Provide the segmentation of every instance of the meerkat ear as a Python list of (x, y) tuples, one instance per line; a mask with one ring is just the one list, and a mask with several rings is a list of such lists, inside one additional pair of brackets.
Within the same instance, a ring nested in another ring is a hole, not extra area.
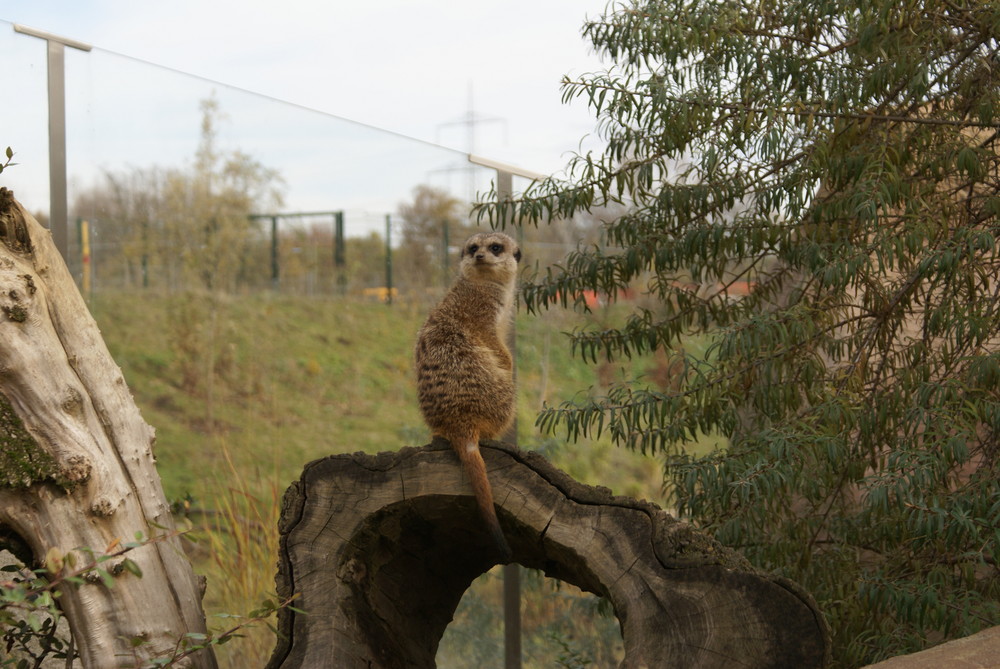
[(514, 255), (514, 259), (515, 257), (516, 262), (520, 262), (522, 255), (520, 249), (516, 249)]

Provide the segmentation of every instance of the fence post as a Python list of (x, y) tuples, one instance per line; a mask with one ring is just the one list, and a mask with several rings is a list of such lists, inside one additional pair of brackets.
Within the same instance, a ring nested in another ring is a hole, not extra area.
[(272, 280), (272, 288), (277, 291), (280, 286), (279, 249), (278, 226), (278, 216), (271, 216), (271, 258)]
[[(503, 568), (504, 635), (505, 669), (522, 669), (522, 642), (520, 568), (518, 564), (505, 564)], [(497, 166), (496, 190), (498, 201), (508, 200), (512, 198), (512, 173)], [(513, 372), (516, 380), (517, 371), (516, 358), (516, 322), (511, 326), (508, 344), (514, 363)], [(517, 417), (503, 438), (507, 442), (517, 445)], [(503, 228), (513, 221), (504, 220)]]
[[(505, 669), (522, 669), (521, 627), (521, 608), (520, 567), (516, 563), (503, 566), (504, 588), (503, 587), (504, 614)], [(514, 175), (534, 180), (544, 179), (544, 175), (528, 171), (470, 154), (467, 159), (473, 164), (496, 170), (495, 190), (498, 202), (512, 199), (513, 195), (512, 179)], [(511, 326), (509, 347), (515, 360), (514, 373), (516, 378), (516, 323)], [(502, 438), (509, 443), (517, 445), (517, 423), (515, 418), (514, 424)], [(500, 222), (504, 228), (514, 223), (512, 212), (510, 217)]]
[(444, 291), (448, 290), (450, 283), (451, 272), (449, 259), (450, 237), (449, 226), (446, 218), (442, 222), (442, 278)]
[(345, 274), (346, 268), (346, 252), (344, 234), (344, 215), (343, 211), (336, 211), (334, 214), (335, 230), (334, 251), (334, 265), (337, 276), (336, 280), (339, 291), (342, 296), (346, 294), (347, 279)]
[(393, 281), (392, 268), (391, 231), (391, 215), (387, 213), (385, 217), (386, 225), (385, 267), (386, 273), (386, 293), (385, 300), (386, 304), (392, 304)]
[(68, 260), (68, 213), (66, 147), (65, 72), (65, 60), (64, 55), (66, 46), (87, 52), (91, 50), (90, 45), (14, 23), (14, 31), (45, 40), (47, 44), (47, 71), (49, 130), (49, 165), (50, 199), (49, 224), (54, 244), (64, 259)]

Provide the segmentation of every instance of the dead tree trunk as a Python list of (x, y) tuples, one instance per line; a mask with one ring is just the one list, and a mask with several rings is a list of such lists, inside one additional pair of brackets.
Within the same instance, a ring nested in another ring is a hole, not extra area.
[[(452, 450), (438, 442), (423, 448), (383, 454), (334, 456), (310, 463), (286, 493), (280, 524), (279, 595), (300, 594), (295, 606), (307, 614), (279, 613), (279, 642), (268, 666), (272, 669), (318, 668), (323, 667), (381, 669), (434, 667), (437, 645), (469, 583), (497, 563), (494, 542), (482, 527), (470, 489)], [(812, 598), (791, 582), (754, 571), (742, 557), (649, 503), (609, 495), (608, 491), (578, 484), (538, 455), (495, 442), (483, 446), (501, 522), (517, 562), (606, 598), (614, 608), (623, 632), (625, 657), (621, 667), (753, 667), (822, 667), (827, 661), (830, 636)]]
[[(46, 231), (17, 203), (7, 189), (0, 189), (0, 342), (0, 525), (14, 532), (40, 561), (52, 548), (65, 554), (80, 547), (100, 552), (117, 540), (132, 542), (138, 531), (148, 538), (174, 526), (152, 456), (153, 430), (144, 422), (65, 265)], [(62, 590), (61, 602), (84, 667), (135, 666), (136, 660), (169, 652), (181, 634), (206, 630), (198, 583), (176, 537), (143, 546), (128, 554), (142, 570), (142, 578), (123, 572), (110, 589), (99, 582)], [(189, 666), (210, 668), (217, 666), (211, 651), (202, 651)], [(129, 639), (141, 639), (145, 642), (133, 649)]]

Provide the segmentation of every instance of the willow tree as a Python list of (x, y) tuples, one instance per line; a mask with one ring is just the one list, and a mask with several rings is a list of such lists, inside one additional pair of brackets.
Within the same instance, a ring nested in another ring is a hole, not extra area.
[[(784, 573), (814, 591), (835, 630), (836, 662), (850, 667), (1000, 622), (998, 451), (1000, 431), (1000, 283), (997, 133), (1000, 104), (1000, 6), (996, 2), (867, 0), (686, 0), (618, 3), (583, 28), (608, 70), (564, 81), (564, 100), (584, 98), (596, 115), (606, 151), (573, 157), (563, 177), (539, 181), (512, 200), (480, 205), (480, 216), (536, 224), (610, 204), (625, 205), (624, 213), (605, 224), (603, 244), (569, 254), (563, 266), (525, 282), (522, 301), (530, 312), (583, 303), (583, 290), (597, 290), (609, 296), (644, 293), (611, 328), (576, 330), (569, 335), (576, 354), (588, 359), (627, 357), (660, 349), (682, 351), (689, 336), (709, 337), (708, 354), (686, 359), (683, 383), (670, 392), (625, 382), (600, 395), (548, 407), (537, 418), (541, 427), (575, 435), (608, 431), (621, 446), (666, 456), (668, 489), (677, 508), (764, 568)], [(725, 436), (726, 448), (696, 456), (687, 445), (707, 433)], [(753, 289), (738, 300), (736, 287)]]

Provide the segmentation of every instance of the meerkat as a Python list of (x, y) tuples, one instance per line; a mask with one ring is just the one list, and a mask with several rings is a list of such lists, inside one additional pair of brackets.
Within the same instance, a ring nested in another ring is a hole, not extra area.
[(447, 439), (457, 454), (470, 481), (483, 518), (505, 560), (509, 560), (511, 553), (498, 521), (484, 462), (479, 449), (479, 440), (497, 438), (512, 424), (515, 414), (513, 362), (506, 340), (514, 310), (517, 266), (522, 255), (515, 241), (505, 234), (492, 232), (473, 235), (463, 246), (458, 277), (444, 298), (431, 312), (418, 335), (415, 353), (420, 410), (433, 435)]

